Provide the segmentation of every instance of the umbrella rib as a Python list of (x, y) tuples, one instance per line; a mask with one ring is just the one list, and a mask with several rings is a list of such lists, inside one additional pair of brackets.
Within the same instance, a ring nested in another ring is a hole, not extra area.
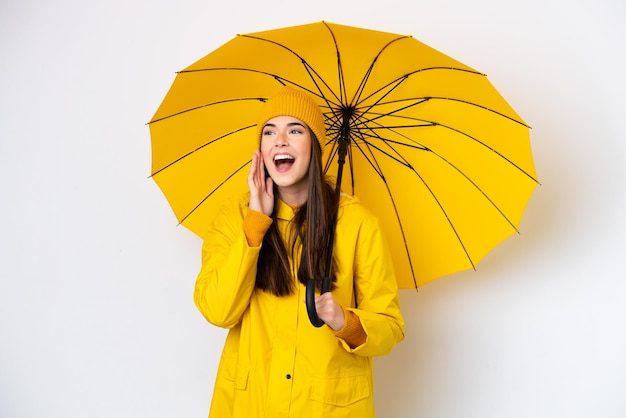
[[(375, 65), (383, 51), (393, 43), (402, 39), (411, 38), (411, 36), (402, 35), (390, 41), (381, 48), (373, 59), (371, 63), (360, 82), (355, 92), (355, 96), (348, 101), (345, 85), (346, 86), (345, 78), (341, 56), (337, 40), (334, 32), (330, 26), (324, 20), (323, 23), (329, 32), (333, 40), (337, 61), (339, 88), (339, 97), (335, 96), (344, 106), (352, 106), (351, 103), (357, 103), (360, 101), (360, 97), (364, 90)], [(326, 97), (322, 94), (322, 98), (326, 99)], [(327, 88), (328, 88), (328, 84), (324, 83)], [(334, 94), (333, 89), (329, 90)], [(315, 73), (318, 77), (320, 76), (316, 73)]]
[[(375, 156), (369, 148), (373, 145), (361, 138), (363, 143), (369, 151), (370, 158), (362, 147), (357, 141), (352, 140), (350, 143), (355, 145), (359, 151), (377, 174), (385, 186), (386, 190), (391, 202), (401, 235), (413, 281), (416, 289), (418, 288), (416, 276), (409, 247), (407, 242), (405, 230), (393, 193)], [(354, 185), (354, 178), (353, 180), (353, 187)], [(375, 147), (373, 148), (377, 149), (379, 148)]]
[(332, 38), (335, 49), (337, 59), (337, 63), (339, 87), (339, 98), (335, 94), (335, 98), (339, 100), (340, 103), (346, 103), (345, 79), (338, 44), (334, 32), (326, 22), (322, 22), (329, 32)]
[(335, 34), (331, 28), (326, 22), (322, 22), (330, 33), (334, 43), (337, 59), (338, 74), (339, 78), (340, 98), (341, 102), (346, 106), (352, 106), (351, 103), (360, 103), (360, 98), (364, 91), (370, 76), (380, 56), (391, 44), (404, 39), (411, 39), (412, 37), (408, 35), (400, 35), (396, 38), (391, 40), (380, 49), (373, 59), (359, 83), (354, 95), (348, 103), (345, 88), (345, 79), (341, 60), (341, 56)]
[[(428, 96), (426, 97), (420, 97), (408, 98), (396, 100), (385, 102), (378, 102), (375, 104), (385, 105), (399, 102), (403, 102), (409, 100), (418, 100), (418, 102), (406, 106), (402, 108), (396, 110), (394, 113), (398, 111), (406, 109), (413, 106), (418, 105), (431, 100), (445, 100), (452, 101), (469, 105), (480, 108), (510, 120), (523, 126), (527, 128), (532, 128), (522, 121), (496, 110), (480, 104), (469, 101), (456, 98), (452, 97), (436, 96)], [(385, 116), (385, 114), (381, 114), (380, 117)]]
[[(276, 74), (251, 68), (239, 67), (220, 67), (186, 70), (181, 71), (178, 73), (189, 73), (215, 71), (236, 71), (249, 72), (264, 75), (274, 79), (283, 85), (289, 84), (297, 87), (325, 101), (329, 109), (338, 106), (340, 100), (328, 84), (304, 59), (300, 57), (294, 52), (289, 50), (300, 59), (302, 64), (318, 91), (313, 91), (294, 81)], [(319, 86), (318, 79), (328, 90), (332, 92), (337, 102), (333, 102), (330, 98), (323, 94)], [(197, 106), (197, 107), (179, 112), (183, 113), (187, 111), (196, 110), (208, 105)], [(266, 102), (267, 98), (249, 98)], [(166, 118), (165, 117), (149, 122), (151, 123)], [(252, 38), (261, 40), (263, 38)], [(175, 114), (166, 117), (175, 116)], [(235, 100), (242, 100), (240, 99), (232, 99)]]
[[(374, 96), (386, 90), (388, 90), (372, 104), (361, 110), (360, 114), (364, 115), (370, 112), (372, 108), (379, 104), (393, 103), (394, 101), (384, 103), (382, 100), (406, 80), (412, 75), (425, 71), (440, 70), (448, 70), (465, 72), (476, 75), (485, 76), (484, 74), (474, 70), (452, 67), (427, 67), (410, 72), (401, 76), (374, 90), (360, 102), (368, 100)], [(428, 97), (421, 100), (427, 101)], [(418, 103), (414, 103), (413, 105), (420, 104)]]
[(218, 185), (207, 195), (192, 209), (183, 217), (179, 220), (179, 225), (181, 224), (190, 216), (208, 199), (221, 187), (225, 184), (234, 176), (244, 168), (252, 162), (249, 160), (234, 171), (228, 176)]
[[(509, 225), (513, 228), (516, 233), (520, 233), (518, 229), (515, 225), (502, 210), (477, 183), (470, 178), (470, 177), (454, 164), (442, 155), (432, 149), (418, 143), (414, 145), (409, 144), (384, 138), (376, 134), (374, 135), (367, 135), (368, 137), (378, 139), (391, 148), (397, 155), (401, 156), (402, 154), (395, 149), (391, 144), (392, 144), (419, 149), (430, 152), (446, 163), (467, 180), (497, 211)], [(397, 159), (365, 139), (365, 135), (363, 132), (362, 137), (363, 142), (387, 155), (394, 160), (399, 161)], [(534, 178), (504, 157), (502, 156), (494, 150), (491, 150), (503, 158), (513, 166), (536, 182), (537, 182)], [(415, 141), (392, 129), (390, 130), (398, 135), (402, 136), (413, 142)], [(416, 171), (410, 163), (406, 162), (404, 165), (413, 171)], [(453, 129), (442, 125), (438, 125), (449, 129)]]
[[(419, 72), (430, 70), (453, 70), (466, 72), (484, 77), (484, 74), (473, 70), (451, 67), (429, 67), (414, 71), (396, 79), (383, 86), (372, 93), (363, 100), (366, 100), (388, 88), (390, 89), (375, 102), (364, 109), (360, 110), (358, 119), (362, 119), (366, 115), (376, 113), (371, 110), (376, 106), (406, 101), (407, 99), (384, 102), (382, 100), (394, 90), (403, 82), (411, 76)], [(448, 100), (475, 106), (493, 113), (519, 124), (525, 127), (530, 128), (527, 124), (503, 113), (482, 105), (472, 102), (455, 98), (434, 96), (430, 97), (418, 97), (407, 100), (415, 100), (417, 101), (396, 110), (392, 113), (382, 114), (375, 118), (368, 118), (368, 122), (373, 122), (378, 118), (388, 116), (414, 106), (421, 104), (430, 100)], [(537, 183), (537, 179), (502, 154), (478, 139), (458, 129), (431, 121), (427, 121), (419, 120), (428, 123), (423, 126), (431, 126), (436, 125), (443, 126), (464, 135), (489, 149)], [(422, 125), (408, 125), (402, 127), (417, 127)], [(378, 128), (386, 128), (384, 125)], [(360, 122), (362, 125), (366, 122)]]
[[(455, 226), (453, 221), (449, 216), (446, 210), (430, 186), (413, 166), (409, 164), (404, 165), (415, 174), (426, 188), (444, 215), (457, 240), (473, 269), (475, 270), (475, 264)], [(414, 275), (411, 259), (402, 224), (394, 199), (386, 180), (378, 164), (374, 165), (370, 159), (365, 154), (357, 144), (357, 146), (368, 162), (380, 176), (386, 187), (392, 201), (398, 222), (403, 238), (412, 273)], [(372, 147), (376, 149), (380, 149), (370, 142), (366, 140), (364, 136), (361, 136), (362, 141), (368, 148)], [(377, 160), (373, 153), (369, 152), (375, 162)], [(430, 149), (423, 147), (424, 151), (433, 152)], [(375, 136), (382, 141), (385, 142), (387, 141), (381, 137)], [(400, 154), (394, 148), (390, 146), (399, 156)], [(385, 155), (389, 155), (388, 153), (384, 153)], [(414, 282), (417, 284), (414, 277)], [(440, 156), (435, 153), (435, 155)]]
[[(292, 49), (278, 42), (256, 36), (248, 35), (237, 35), (239, 36), (259, 41), (273, 44), (288, 51), (289, 52), (300, 60), (302, 64), (307, 70), (311, 79), (315, 82), (315, 77), (322, 82), (327, 89), (332, 93), (336, 100), (341, 101), (340, 97), (337, 97), (334, 91), (328, 84), (320, 75), (302, 56)], [(318, 90), (318, 95), (323, 98), (327, 100), (327, 98)], [(301, 88), (305, 90), (310, 91), (295, 83), (289, 81), (290, 83), (296, 85)], [(276, 75), (274, 75), (275, 78), (284, 80), (288, 80)], [(261, 71), (256, 71), (260, 73), (269, 74)], [(315, 75), (314, 77), (311, 77), (311, 73)]]
[(401, 40), (407, 39), (411, 39), (412, 37), (407, 35), (403, 35), (391, 40), (381, 48), (373, 59), (368, 69), (362, 79), (356, 93), (355, 98), (355, 103), (361, 102), (361, 96), (365, 89), (370, 76), (372, 74), (374, 67), (378, 61), (381, 54), (392, 44)]
[(247, 98), (239, 98), (224, 100), (208, 103), (190, 108), (179, 111), (175, 113), (151, 120), (148, 124), (151, 124), (167, 119), (184, 114), (190, 112), (202, 109), (208, 107), (228, 103), (232, 102), (249, 101), (249, 100), (256, 101), (263, 101), (263, 98), (253, 97), (249, 97)]
[[(424, 124), (399, 125), (393, 126), (381, 125), (377, 123), (377, 127), (368, 126), (367, 130), (374, 131), (372, 130), (393, 128), (397, 129), (404, 128), (409, 128), (435, 126), (440, 126), (458, 133), (466, 137), (488, 149), (538, 184), (538, 180), (525, 170), (491, 146), (477, 138), (459, 129), (434, 121), (430, 121), (422, 119), (399, 115), (395, 117), (421, 122)], [(382, 117), (390, 116), (401, 111), (428, 101), (431, 98), (413, 98), (416, 102), (395, 110), (392, 112), (384, 114), (376, 113), (368, 110), (368, 114), (378, 115), (360, 122), (364, 127), (367, 123), (376, 123), (376, 120)], [(529, 127), (524, 123), (501, 113), (483, 106), (471, 102), (450, 98), (441, 98), (447, 100), (456, 101), (488, 110), (498, 115), (520, 124), (526, 127)], [(394, 132), (410, 140), (411, 139), (395, 131)], [(362, 112), (360, 118), (361, 120), (366, 112)], [(387, 102), (385, 104), (393, 103), (397, 101)]]
[[(412, 165), (404, 158), (403, 158), (401, 153), (400, 153), (392, 147), (389, 147), (395, 152), (396, 156), (393, 155), (387, 151), (386, 151), (381, 148), (365, 138), (373, 138), (378, 139), (387, 145), (387, 142), (394, 143), (408, 147), (425, 151), (431, 151), (426, 147), (419, 144), (412, 144), (402, 143), (398, 141), (394, 141), (383, 138), (376, 134), (367, 134), (361, 130), (357, 130), (359, 134), (361, 141), (369, 147), (376, 149), (376, 150), (397, 162), (407, 167), (408, 168), (412, 168)], [(430, 125), (414, 125), (417, 127), (428, 126), (432, 126)], [(357, 146), (358, 146), (358, 142), (354, 141)], [(410, 138), (406, 138), (413, 142)], [(368, 129), (373, 130), (373, 127)]]
[(330, 154), (327, 160), (324, 168), (324, 172), (328, 172), (328, 171), (332, 165), (332, 162), (335, 157), (337, 153), (336, 141), (333, 141), (329, 144), (331, 145)]
[(257, 125), (249, 125), (244, 127), (243, 127), (225, 134), (217, 138), (210, 140), (210, 141), (199, 146), (193, 150), (188, 152), (171, 162), (161, 168), (150, 175), (150, 177), (153, 177), (161, 172), (193, 154), (194, 153), (222, 139), (226, 138), (231, 135), (251, 128)]
[[(326, 82), (322, 79), (306, 61), (302, 59), (302, 63), (312, 81), (319, 90), (316, 92), (304, 87), (300, 84), (272, 73), (248, 68), (238, 67), (222, 67), (188, 70), (179, 71), (182, 73), (203, 72), (210, 71), (239, 71), (256, 73), (268, 76), (276, 80), (283, 85), (290, 84), (299, 88), (325, 101), (328, 108), (331, 109), (338, 104), (331, 101), (330, 98), (322, 94), (314, 75), (320, 79), (324, 86), (330, 89)], [(171, 115), (165, 116), (154, 120), (148, 123), (153, 123), (178, 115), (210, 106), (220, 104), (243, 100), (257, 100), (263, 102), (267, 100), (267, 98), (256, 97), (258, 98), (231, 99), (207, 104), (184, 110)], [(326, 112), (325, 117), (325, 121), (330, 121), (337, 122), (337, 116), (331, 112)]]
[[(403, 82), (410, 77), (416, 74), (427, 71), (438, 71), (443, 70), (464, 72), (485, 77), (486, 75), (472, 69), (459, 68), (455, 67), (435, 66), (433, 67), (428, 67), (417, 69), (400, 76), (375, 90), (363, 99), (363, 101), (367, 100), (386, 89), (390, 89), (383, 97), (387, 95), (394, 89)], [(378, 103), (382, 98), (378, 100), (375, 102)]]
[(537, 179), (510, 159), (502, 154), (498, 151), (492, 147), (488, 145), (479, 139), (468, 134), (460, 130), (453, 127), (442, 124), (437, 124), (437, 125), (447, 129), (451, 130), (469, 138), (479, 144), (488, 149), (495, 154), (514, 167), (533, 181), (538, 184), (539, 183), (538, 179)]

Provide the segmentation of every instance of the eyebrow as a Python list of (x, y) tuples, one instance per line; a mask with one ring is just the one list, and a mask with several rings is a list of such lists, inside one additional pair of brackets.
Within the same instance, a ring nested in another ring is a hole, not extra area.
[[(287, 124), (287, 127), (296, 126), (300, 126), (304, 128), (305, 128), (304, 124), (303, 124), (299, 122), (291, 122)], [(264, 128), (269, 126), (270, 127), (276, 127), (276, 125), (272, 123), (267, 123), (262, 127)]]

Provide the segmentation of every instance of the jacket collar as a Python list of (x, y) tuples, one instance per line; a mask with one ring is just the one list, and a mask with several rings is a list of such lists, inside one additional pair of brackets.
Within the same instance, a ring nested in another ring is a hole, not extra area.
[(280, 219), (289, 221), (293, 219), (295, 215), (295, 209), (290, 206), (281, 200), (280, 199), (276, 199), (277, 211), (277, 218)]
[[(296, 210), (286, 203), (279, 199), (276, 199), (277, 208), (277, 218), (283, 220), (289, 221), (293, 219), (295, 215)], [(342, 193), (339, 205), (341, 208), (347, 205), (359, 203), (358, 198)]]

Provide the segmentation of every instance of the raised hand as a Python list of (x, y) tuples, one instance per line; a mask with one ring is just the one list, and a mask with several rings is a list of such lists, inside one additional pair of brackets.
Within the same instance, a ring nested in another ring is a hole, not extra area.
[(249, 207), (254, 210), (263, 213), (268, 216), (271, 216), (274, 204), (273, 183), (272, 179), (268, 176), (266, 179), (264, 162), (260, 151), (256, 150), (252, 158), (249, 176), (248, 177), (248, 184), (250, 192), (250, 200)]

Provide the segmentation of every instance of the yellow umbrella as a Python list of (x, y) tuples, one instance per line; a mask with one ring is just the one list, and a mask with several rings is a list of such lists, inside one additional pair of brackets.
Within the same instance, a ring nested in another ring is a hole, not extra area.
[[(322, 22), (238, 36), (178, 73), (172, 86), (149, 124), (152, 143), (152, 177), (166, 196), (180, 223), (201, 237), (224, 198), (245, 192), (250, 157), (258, 144), (255, 123), (262, 103), (285, 85), (305, 90), (316, 97), (326, 116), (328, 139), (324, 158), (327, 174), (341, 178), (342, 191), (355, 195), (380, 218), (392, 250), (399, 287), (414, 288), (445, 275), (472, 268), (495, 246), (517, 231), (525, 207), (537, 183), (530, 145), (528, 126), (481, 73), (408, 36)], [(346, 150), (346, 172), (335, 171), (342, 141)]]

